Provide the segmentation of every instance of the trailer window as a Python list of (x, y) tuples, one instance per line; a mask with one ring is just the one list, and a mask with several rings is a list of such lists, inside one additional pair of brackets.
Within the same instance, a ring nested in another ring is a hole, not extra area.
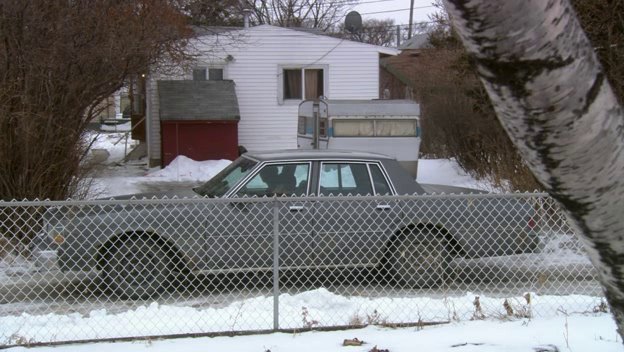
[(319, 122), (319, 135), (322, 137), (327, 137), (327, 124), (328, 122), (326, 118), (321, 118)]
[(302, 134), (302, 135), (306, 134), (306, 117), (302, 116), (299, 116), (298, 119), (298, 134)]
[(406, 137), (413, 136), (417, 136), (417, 120), (375, 120), (375, 136), (389, 136), (391, 137), (396, 136)]
[(367, 120), (358, 120), (336, 119), (333, 122), (333, 136), (338, 137), (418, 137), (418, 121), (415, 119), (399, 119), (389, 120), (385, 119)]
[(333, 135), (336, 137), (361, 137), (374, 136), (374, 125), (372, 120), (333, 120)]
[[(311, 117), (299, 116), (298, 121), (298, 134), (303, 135), (313, 135), (314, 131), (314, 119)], [(327, 127), (328, 123), (327, 118), (321, 118), (319, 122), (319, 137), (327, 137)]]

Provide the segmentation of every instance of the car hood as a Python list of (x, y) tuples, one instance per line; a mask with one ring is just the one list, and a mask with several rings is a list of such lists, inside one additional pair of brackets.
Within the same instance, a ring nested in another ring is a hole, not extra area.
[(420, 185), (426, 193), (431, 193), (442, 194), (440, 193), (449, 194), (461, 194), (459, 193), (468, 194), (484, 194), (489, 192), (480, 190), (468, 188), (452, 186), (445, 185), (431, 184), (421, 184)]

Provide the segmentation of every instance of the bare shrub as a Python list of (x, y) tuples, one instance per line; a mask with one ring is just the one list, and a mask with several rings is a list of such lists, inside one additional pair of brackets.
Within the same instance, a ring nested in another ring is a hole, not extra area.
[[(486, 93), (476, 75), (476, 69), (449, 25), (448, 16), (440, 2), (435, 3), (441, 10), (431, 18), (436, 23), (430, 35), (432, 49), (422, 50), (407, 71), (417, 99), (421, 103), (422, 111), (423, 139), (421, 150), (424, 154), (436, 157), (455, 158), (462, 169), (476, 177), (488, 179), (497, 185), (508, 190), (530, 191), (542, 188), (528, 170), (497, 119)], [(613, 89), (620, 102), (624, 102), (624, 44), (624, 23), (620, 14), (624, 12), (624, 3), (605, 0), (588, 1), (572, 0), (582, 26), (591, 41)]]
[(301, 315), (302, 319), (303, 327), (307, 329), (310, 329), (314, 327), (319, 325), (320, 323), (319, 321), (312, 318), (311, 317), (307, 307), (302, 307)]
[(124, 85), (125, 80), (132, 75), (143, 73), (166, 62), (178, 62), (185, 59), (183, 38), (189, 35), (184, 17), (178, 10), (174, 0), (135, 0), (122, 2), (113, 0), (83, 0), (64, 2), (6, 0), (0, 8), (0, 78), (0, 199), (62, 199), (81, 196), (84, 190), (82, 181), (87, 171), (82, 163), (88, 146), (83, 137), (87, 125), (105, 106), (102, 102)]
[(607, 76), (611, 87), (619, 100), (620, 104), (624, 104), (624, 21), (621, 14), (624, 13), (624, 2), (620, 1), (602, 0), (582, 1), (584, 0), (571, 0), (572, 4), (583, 29), (590, 40)]
[(421, 104), (423, 135), (421, 150), (423, 154), (440, 158), (454, 158), (463, 169), (478, 179), (487, 179), (497, 186), (509, 190), (531, 191), (540, 188), (501, 126), (476, 76), (471, 72), (462, 48), (425, 49), (419, 54), (411, 74), (417, 99)]

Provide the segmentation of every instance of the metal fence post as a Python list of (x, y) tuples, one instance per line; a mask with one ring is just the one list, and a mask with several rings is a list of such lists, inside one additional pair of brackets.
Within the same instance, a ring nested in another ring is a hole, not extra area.
[(273, 212), (273, 306), (273, 326), (274, 330), (279, 330), (279, 296), (280, 292), (279, 285), (279, 201), (275, 197)]

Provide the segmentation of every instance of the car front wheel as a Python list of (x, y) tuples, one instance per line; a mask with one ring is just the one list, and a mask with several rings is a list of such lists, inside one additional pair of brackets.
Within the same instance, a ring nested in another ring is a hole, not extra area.
[(427, 230), (419, 230), (415, 229), (401, 235), (391, 246), (389, 260), (389, 272), (393, 282), (409, 287), (436, 287), (440, 285), (444, 279), (447, 268), (448, 251), (446, 249), (444, 238), (436, 235)]
[(113, 292), (122, 298), (137, 299), (146, 299), (164, 291), (169, 283), (172, 276), (172, 262), (166, 251), (157, 243), (148, 237), (131, 237), (115, 245), (108, 257), (103, 267), (104, 281)]

